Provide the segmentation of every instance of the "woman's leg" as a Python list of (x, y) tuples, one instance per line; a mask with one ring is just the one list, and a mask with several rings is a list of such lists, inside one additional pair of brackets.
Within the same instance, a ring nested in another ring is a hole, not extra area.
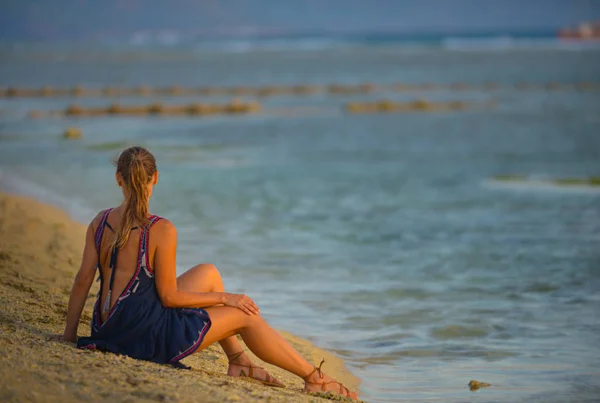
[[(262, 368), (255, 365), (245, 353), (236, 335), (234, 335), (218, 341), (227, 356), (229, 360), (229, 364), (227, 374), (231, 376), (245, 376), (249, 371), (249, 367), (253, 368), (252, 377), (260, 381), (267, 381), (281, 385), (279, 381), (271, 376), (267, 371)], [(221, 275), (215, 265), (206, 263), (193, 267), (177, 278), (177, 283), (178, 289), (190, 292), (224, 292), (224, 287)]]
[[(202, 293), (203, 292), (224, 292), (224, 287), (221, 275), (215, 265), (207, 263), (203, 263), (193, 267), (181, 275), (177, 279), (177, 285), (179, 290)], [(218, 341), (228, 358), (244, 350), (236, 337), (234, 336)]]
[(211, 319), (212, 324), (199, 349), (203, 349), (216, 342), (225, 338), (240, 334), (250, 350), (263, 360), (302, 377), (310, 373), (313, 367), (291, 347), (289, 343), (270, 327), (260, 315), (248, 315), (236, 308), (230, 307), (210, 307), (206, 309)]
[(356, 398), (356, 394), (342, 389), (339, 384), (326, 375), (314, 370), (314, 366), (309, 363), (298, 353), (293, 348), (285, 339), (269, 326), (267, 322), (259, 315), (248, 315), (236, 308), (230, 307), (210, 307), (206, 309), (211, 319), (212, 324), (200, 347), (201, 350), (218, 341), (239, 334), (251, 351), (261, 359), (288, 371), (304, 379), (306, 391), (321, 391), (321, 384), (325, 383), (325, 390)]
[[(261, 359), (304, 378), (313, 371), (314, 367), (295, 351), (292, 346), (268, 325), (260, 315), (249, 316), (236, 308), (220, 306), (206, 308), (212, 322), (211, 328), (206, 335), (201, 345), (201, 350), (218, 341), (227, 355), (232, 355), (243, 350), (236, 336), (240, 334), (249, 348)], [(217, 268), (211, 264), (200, 264), (187, 271), (177, 278), (177, 288), (192, 292), (224, 292), (223, 281)], [(333, 382), (333, 379), (324, 374), (321, 379), (318, 372), (313, 372), (309, 378), (305, 379), (307, 383), (305, 387), (307, 391), (321, 391), (320, 382)], [(254, 365), (244, 354), (231, 364), (228, 373), (232, 374), (231, 367), (237, 365)], [(326, 389), (339, 393), (339, 388), (336, 383), (328, 384)], [(350, 393), (349, 396), (355, 398), (356, 394)]]

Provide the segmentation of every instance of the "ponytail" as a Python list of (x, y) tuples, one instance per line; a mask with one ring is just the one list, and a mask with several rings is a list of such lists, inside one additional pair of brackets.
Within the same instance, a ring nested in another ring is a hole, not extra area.
[(137, 224), (141, 226), (147, 225), (148, 221), (149, 198), (150, 194), (148, 189), (148, 185), (156, 171), (156, 164), (153, 155), (148, 151), (141, 147), (130, 147), (122, 152), (117, 162), (117, 171), (120, 175), (122, 179), (125, 192), (125, 209), (119, 226), (116, 232), (116, 237), (114, 241), (113, 247), (122, 248), (128, 241), (132, 228)]

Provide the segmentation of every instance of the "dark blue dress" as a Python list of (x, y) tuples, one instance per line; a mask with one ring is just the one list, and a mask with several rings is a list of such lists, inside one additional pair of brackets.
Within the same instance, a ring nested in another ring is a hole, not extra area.
[[(148, 250), (150, 227), (161, 218), (157, 216), (151, 216), (148, 225), (141, 229), (137, 268), (130, 281), (110, 311), (105, 321), (101, 324), (100, 305), (101, 293), (105, 283), (100, 270), (101, 288), (95, 304), (91, 324), (91, 336), (79, 338), (77, 344), (78, 348), (96, 349), (126, 355), (133, 358), (162, 363), (175, 364), (198, 349), (211, 325), (210, 318), (204, 309), (194, 308), (184, 309), (163, 307), (157, 293), (154, 275), (150, 265)], [(112, 209), (105, 210), (95, 235), (96, 250), (99, 252), (107, 218)]]

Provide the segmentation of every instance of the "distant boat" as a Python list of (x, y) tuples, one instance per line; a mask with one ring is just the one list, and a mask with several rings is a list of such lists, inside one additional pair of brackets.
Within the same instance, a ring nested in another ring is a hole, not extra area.
[(575, 28), (567, 28), (559, 30), (558, 35), (559, 39), (574, 40), (600, 40), (600, 20), (595, 22), (585, 22), (580, 24)]

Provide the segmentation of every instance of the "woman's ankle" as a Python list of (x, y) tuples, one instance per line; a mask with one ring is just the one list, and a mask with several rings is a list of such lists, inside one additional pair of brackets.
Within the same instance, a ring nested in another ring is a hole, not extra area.
[(319, 371), (315, 371), (310, 374), (303, 378), (305, 384), (311, 383), (309, 384), (315, 384), (322, 383), (323, 378), (324, 380), (325, 374)]
[(321, 383), (321, 381), (324, 377), (325, 376), (321, 369), (322, 366), (325, 361), (324, 358), (319, 365), (318, 367), (314, 367), (314, 369), (309, 373), (305, 376), (304, 375), (303, 380), (307, 383)]
[(248, 362), (249, 360), (245, 352), (243, 351), (236, 353), (228, 355), (227, 355), (229, 363), (230, 364), (244, 364)]

